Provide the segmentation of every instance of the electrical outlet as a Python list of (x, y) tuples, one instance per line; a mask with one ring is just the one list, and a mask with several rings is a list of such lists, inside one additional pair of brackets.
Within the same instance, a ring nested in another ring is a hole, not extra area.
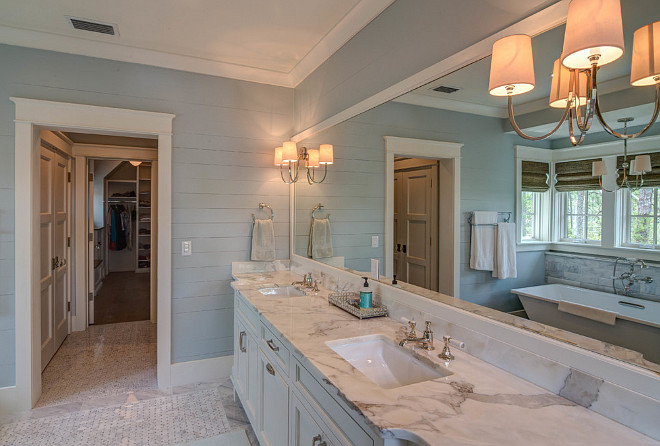
[(377, 248), (379, 245), (379, 237), (376, 235), (375, 235), (371, 237), (371, 247), (373, 248)]
[(192, 242), (190, 241), (183, 241), (181, 247), (181, 255), (184, 256), (190, 256), (192, 253)]

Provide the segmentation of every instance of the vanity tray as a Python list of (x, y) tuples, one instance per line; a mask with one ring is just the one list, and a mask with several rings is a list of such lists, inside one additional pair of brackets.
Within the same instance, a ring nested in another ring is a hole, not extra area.
[(344, 292), (340, 293), (330, 293), (327, 300), (332, 304), (357, 317), (363, 319), (383, 316), (387, 316), (388, 310), (386, 306), (374, 303), (372, 308), (364, 309), (366, 308), (360, 308), (359, 303), (360, 298), (359, 293), (353, 292)]

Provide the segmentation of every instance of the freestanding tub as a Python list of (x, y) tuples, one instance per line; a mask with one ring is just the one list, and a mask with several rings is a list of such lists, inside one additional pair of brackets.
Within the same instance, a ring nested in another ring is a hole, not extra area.
[(660, 302), (651, 301), (559, 284), (544, 285), (510, 290), (518, 295), (528, 316), (532, 320), (640, 352), (647, 361), (660, 363)]

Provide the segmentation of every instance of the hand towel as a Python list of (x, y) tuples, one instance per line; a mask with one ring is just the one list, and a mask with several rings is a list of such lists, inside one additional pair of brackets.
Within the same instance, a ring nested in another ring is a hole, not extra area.
[(470, 268), (477, 270), (483, 270), (492, 271), (495, 263), (496, 247), (496, 236), (497, 212), (481, 211), (473, 211), (471, 234), (471, 247)]
[(276, 255), (275, 251), (274, 228), (272, 219), (255, 219), (253, 224), (251, 260), (256, 261), (266, 261), (275, 260)]
[(561, 300), (558, 305), (558, 310), (567, 313), (582, 317), (609, 325), (615, 325), (617, 313), (604, 310), (597, 308)]
[(500, 279), (517, 278), (516, 251), (516, 223), (497, 223), (497, 230), (496, 260), (492, 276)]
[(332, 238), (329, 218), (312, 218), (312, 222), (310, 226), (310, 231), (308, 249), (308, 256), (314, 259), (333, 257)]

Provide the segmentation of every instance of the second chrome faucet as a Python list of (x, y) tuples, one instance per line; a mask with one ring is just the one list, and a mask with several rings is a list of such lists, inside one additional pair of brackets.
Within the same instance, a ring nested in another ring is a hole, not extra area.
[(416, 321), (409, 321), (410, 331), (406, 338), (400, 341), (399, 345), (403, 347), (408, 343), (412, 342), (416, 343), (426, 350), (432, 350), (436, 347), (433, 346), (433, 332), (431, 329), (431, 322), (426, 320), (426, 326), (422, 337), (417, 337), (416, 330)]

